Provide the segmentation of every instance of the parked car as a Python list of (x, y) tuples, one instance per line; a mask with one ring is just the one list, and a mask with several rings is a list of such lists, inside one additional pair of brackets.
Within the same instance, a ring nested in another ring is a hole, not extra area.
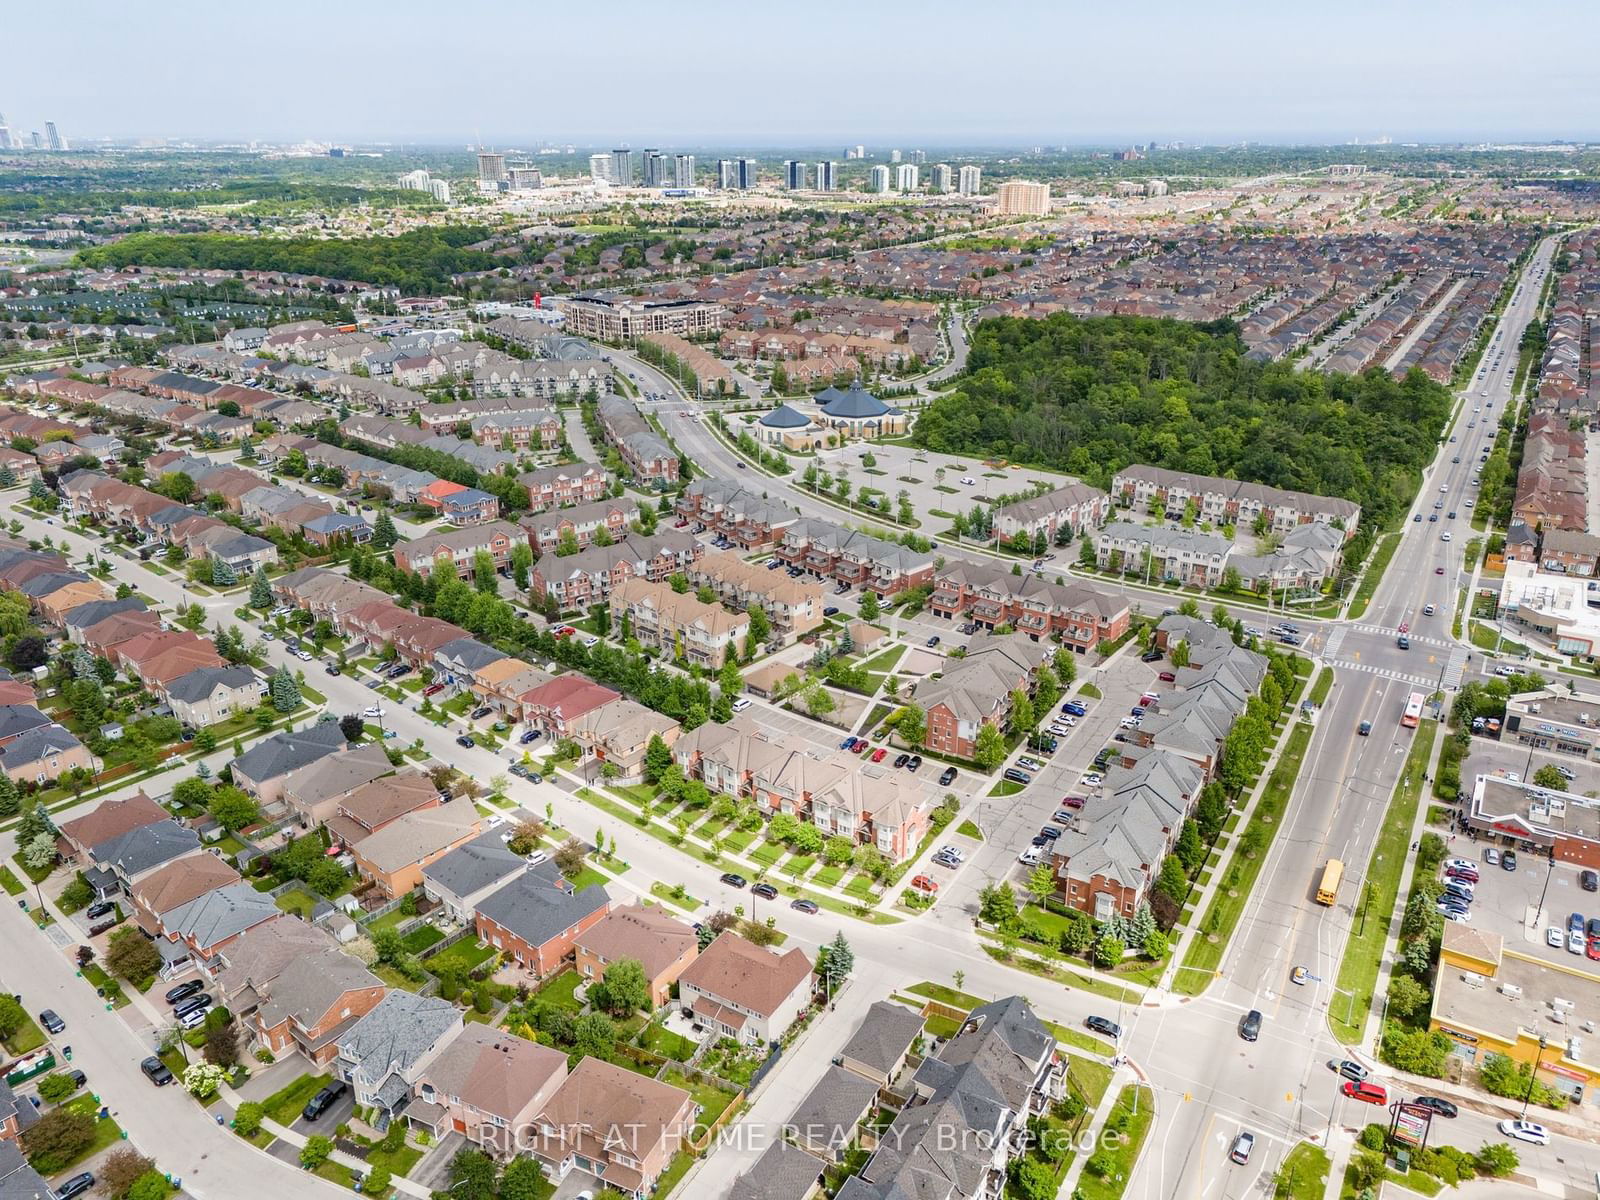
[(433, 683), (424, 688), (422, 693), (424, 697), (431, 697), (443, 691), (446, 685), (442, 683)]
[(770, 883), (762, 882), (756, 884), (750, 889), (753, 895), (765, 899), (776, 899), (778, 895), (777, 887)]
[(1152, 648), (1141, 655), (1141, 661), (1146, 663), (1158, 661), (1163, 657), (1163, 652), (1158, 649)]
[(1580, 874), (1580, 884), (1583, 890), (1593, 892), (1600, 888), (1600, 877), (1595, 870), (1583, 870)]
[(816, 902), (804, 898), (791, 901), (790, 909), (800, 912), (813, 915), (819, 913), (819, 907)]
[(938, 883), (927, 875), (919, 874), (911, 879), (910, 886), (914, 889), (930, 895), (937, 893), (938, 889)]
[(1008, 781), (1026, 785), (1031, 784), (1031, 777), (1028, 773), (1016, 768), (1008, 768), (1004, 773), (1004, 779)]
[(84, 1194), (94, 1187), (96, 1181), (94, 1175), (89, 1172), (82, 1172), (55, 1186), (52, 1191), (57, 1200), (71, 1200)]
[(470, 719), (477, 720), (490, 715), (493, 711), (491, 707), (487, 706), (480, 706), (472, 711), (470, 715)]
[(170, 988), (165, 994), (165, 1001), (171, 1005), (175, 1005), (203, 990), (204, 986), (203, 981), (196, 979)]
[(326, 1085), (309, 1100), (302, 1111), (302, 1117), (309, 1121), (317, 1120), (342, 1096), (348, 1091), (348, 1083), (336, 1080)]
[(172, 1082), (174, 1077), (169, 1069), (158, 1057), (150, 1056), (140, 1061), (140, 1069), (155, 1086), (164, 1086)]
[(85, 915), (88, 920), (94, 921), (101, 917), (114, 913), (117, 905), (111, 901), (99, 901), (89, 906), (85, 911)]
[(535, 729), (529, 729), (519, 736), (519, 744), (528, 744), (536, 740), (542, 736), (542, 731)]
[(903, 768), (910, 759), (909, 753), (899, 753), (892, 764), (895, 769)]
[(1122, 1031), (1119, 1025), (1107, 1018), (1099, 1016), (1091, 1016), (1085, 1019), (1085, 1026), (1090, 1030), (1116, 1041), (1121, 1039)]
[(52, 1009), (44, 1009), (39, 1014), (39, 1024), (44, 1027), (46, 1031), (53, 1035), (63, 1032), (66, 1027), (64, 1020)]
[(919, 754), (912, 754), (905, 765), (906, 769), (913, 773), (919, 770), (923, 760)]
[(742, 890), (748, 885), (748, 881), (742, 876), (733, 872), (726, 872), (721, 875), (720, 879), (723, 884)]
[(888, 752), (887, 748), (879, 747), (873, 751), (870, 756), (871, 762), (880, 762), (884, 760)]
[(473, 738), (469, 735), (460, 735), (455, 740), (456, 744), (465, 748), (473, 748), (476, 744)]
[(1514, 872), (1517, 868), (1517, 858), (1514, 850), (1505, 850), (1501, 856), (1501, 865), (1503, 870), (1510, 872)]
[(940, 786), (947, 786), (955, 781), (957, 776), (957, 772), (956, 768), (952, 766), (945, 769), (941, 774), (938, 781)]

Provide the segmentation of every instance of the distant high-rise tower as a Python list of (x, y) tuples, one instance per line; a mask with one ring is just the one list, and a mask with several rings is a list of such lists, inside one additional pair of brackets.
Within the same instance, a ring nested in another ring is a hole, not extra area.
[(837, 164), (831, 160), (820, 160), (815, 165), (815, 186), (817, 191), (834, 191), (837, 186)]
[(506, 179), (505, 165), (505, 157), (503, 153), (479, 152), (477, 158), (479, 183), (497, 185)]
[(741, 190), (751, 190), (757, 186), (758, 178), (758, 159), (742, 156), (738, 161), (738, 185)]
[(613, 160), (611, 155), (607, 153), (597, 153), (590, 156), (590, 170), (591, 178), (597, 182), (613, 182)]
[(789, 190), (805, 190), (807, 183), (807, 164), (800, 160), (786, 160), (784, 166), (785, 187)]
[(428, 189), (435, 200), (440, 203), (447, 204), (451, 203), (451, 192), (449, 183), (441, 179), (430, 179)]
[(1050, 213), (1050, 191), (1048, 183), (1024, 181), (1009, 181), (1000, 185), (997, 190), (998, 204), (998, 213), (1002, 215), (1017, 215), (1044, 216)]
[(35, 130), (30, 133), (30, 139), (31, 147), (36, 150), (40, 150), (44, 148), (44, 141), (39, 131)]
[(933, 166), (931, 173), (932, 188), (935, 192), (942, 193), (951, 192), (953, 173), (949, 165), (940, 163)]
[(877, 193), (887, 193), (890, 189), (890, 171), (888, 166), (880, 164), (872, 167), (870, 173), (870, 190)]
[(925, 150), (918, 149), (911, 152), (910, 157), (911, 162), (917, 164), (925, 164), (927, 160), (927, 155)]
[(3, 113), (0, 113), (0, 150), (10, 149), (14, 148), (14, 144), (11, 131), (5, 120)]
[(899, 164), (902, 160), (902, 152), (898, 149), (893, 149), (890, 153), (890, 164)]
[(958, 173), (958, 189), (960, 194), (966, 196), (975, 196), (981, 193), (981, 168), (973, 165), (967, 165), (961, 167)]
[(919, 169), (915, 164), (903, 163), (896, 168), (896, 189), (902, 192), (916, 191), (919, 186)]
[(642, 151), (641, 156), (642, 182), (645, 187), (650, 188), (666, 186), (667, 180), (668, 157), (657, 150), (647, 148)]
[(55, 122), (47, 121), (45, 127), (47, 146), (52, 151), (65, 151), (69, 149), (67, 142), (60, 134)]
[(612, 182), (620, 186), (632, 186), (634, 179), (633, 163), (631, 150), (624, 148), (611, 151), (612, 167)]
[(691, 154), (677, 154), (674, 160), (674, 183), (677, 188), (691, 188), (695, 186), (695, 156)]
[(717, 168), (718, 188), (726, 190), (735, 190), (738, 186), (738, 160), (730, 159), (717, 159)]

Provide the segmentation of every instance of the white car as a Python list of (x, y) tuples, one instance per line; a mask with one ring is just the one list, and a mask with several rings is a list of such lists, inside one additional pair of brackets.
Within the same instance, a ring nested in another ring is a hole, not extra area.
[(1094, 772), (1088, 772), (1083, 775), (1080, 780), (1080, 785), (1087, 787), (1099, 787), (1103, 782), (1103, 776)]
[(966, 486), (975, 486), (976, 482), (975, 478), (968, 476), (964, 476), (960, 478), (960, 483)]
[(1033, 772), (1037, 772), (1043, 769), (1044, 763), (1038, 760), (1028, 756), (1019, 757), (1017, 764), (1021, 769)]
[(1052, 724), (1052, 728), (1059, 726), (1070, 729), (1075, 727), (1077, 723), (1077, 718), (1069, 715), (1058, 718)]
[(313, 656), (310, 652), (303, 649), (301, 649), (294, 652), (297, 658), (304, 661), (311, 661)]
[(382, 706), (375, 705), (366, 707), (363, 711), (363, 717), (373, 719), (381, 718), (387, 714), (385, 710)]
[(1562, 930), (1554, 925), (1547, 928), (1546, 935), (1547, 945), (1553, 948), (1559, 949), (1563, 948), (1564, 942), (1564, 938)]
[(1450, 531), (1446, 531), (1441, 535), (1441, 540), (1445, 542), (1450, 542), (1452, 539)]
[(601, 639), (595, 635), (589, 635), (582, 639), (582, 644), (587, 648), (591, 648), (598, 644)]
[(1037, 865), (1042, 859), (1041, 848), (1030, 845), (1019, 854), (1017, 861), (1021, 864), (1027, 866)]
[(742, 712), (750, 708), (753, 702), (749, 697), (742, 697), (733, 701), (731, 705), (731, 710), (736, 713)]
[(964, 852), (960, 848), (953, 845), (942, 846), (939, 852), (953, 858), (959, 862), (964, 861), (965, 856)]
[(1521, 1120), (1506, 1119), (1498, 1122), (1497, 1127), (1500, 1133), (1515, 1139), (1542, 1146), (1548, 1145), (1550, 1139), (1548, 1130), (1540, 1124)]
[(1444, 868), (1448, 870), (1453, 869), (1478, 871), (1478, 865), (1475, 861), (1459, 858), (1452, 858), (1445, 861)]

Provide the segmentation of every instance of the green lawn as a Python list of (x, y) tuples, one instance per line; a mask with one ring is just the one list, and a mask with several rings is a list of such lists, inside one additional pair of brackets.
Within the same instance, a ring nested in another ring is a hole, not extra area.
[(316, 901), (306, 890), (296, 888), (277, 898), (276, 906), (286, 913), (298, 916), (309, 922)]
[(689, 1092), (701, 1109), (700, 1114), (696, 1121), (696, 1128), (708, 1128), (714, 1123), (735, 1099), (736, 1094), (710, 1085), (692, 1081), (676, 1068), (671, 1068), (662, 1077), (663, 1081)]
[(971, 837), (979, 841), (984, 840), (982, 832), (972, 820), (963, 820), (957, 827), (956, 832), (961, 835)]
[(332, 1075), (318, 1075), (304, 1074), (261, 1102), (265, 1116), (284, 1126), (289, 1126), (300, 1114), (305, 1105), (323, 1086), (332, 1081)]
[(1106, 1131), (1116, 1131), (1123, 1135), (1119, 1140), (1102, 1139), (1108, 1143), (1105, 1149), (1096, 1152), (1091, 1161), (1104, 1163), (1103, 1174), (1091, 1173), (1088, 1162), (1079, 1178), (1076, 1194), (1083, 1200), (1121, 1200), (1154, 1116), (1152, 1090), (1128, 1084), (1121, 1093), (1106, 1122)]
[(1077, 696), (1094, 699), (1102, 699), (1102, 694), (1099, 688), (1091, 682), (1084, 682), (1077, 688)]
[(925, 981), (907, 987), (905, 991), (968, 1012), (984, 1003), (981, 998), (942, 984)]
[(45, 1034), (32, 1017), (24, 1014), (24, 1023), (12, 1037), (4, 1042), (4, 1046), (11, 1054), (19, 1056), (32, 1052), (45, 1044), (46, 1040)]
[(348, 1189), (351, 1182), (351, 1169), (330, 1159), (315, 1169), (314, 1174), (339, 1186)]
[(815, 865), (816, 859), (808, 855), (796, 855), (783, 864), (782, 869), (783, 873), (793, 878), (799, 878), (803, 876)]
[(1109, 1056), (1115, 1053), (1115, 1048), (1109, 1043), (1082, 1030), (1053, 1023), (1045, 1022), (1060, 1043), (1091, 1053)]
[(16, 896), (24, 892), (24, 886), (14, 873), (9, 867), (0, 866), (0, 887), (3, 887), (6, 893), (11, 896)]
[(677, 1061), (684, 1062), (691, 1058), (696, 1047), (695, 1043), (657, 1024), (651, 1024), (645, 1028), (640, 1039), (641, 1048)]
[(465, 938), (426, 960), (423, 966), (434, 974), (453, 966), (465, 973), (469, 973), (495, 957), (498, 952), (491, 946), (477, 942), (470, 938)]
[(603, 874), (591, 866), (585, 865), (578, 873), (570, 878), (574, 891), (580, 891), (585, 887), (592, 885), (603, 885), (609, 882), (609, 877)]
[(376, 1169), (381, 1167), (389, 1170), (394, 1177), (406, 1177), (426, 1152), (420, 1147), (405, 1145), (400, 1149), (391, 1153), (374, 1146), (368, 1155), (367, 1160), (369, 1168)]
[(1321, 1200), (1326, 1191), (1326, 1180), (1330, 1167), (1329, 1155), (1323, 1149), (1308, 1142), (1302, 1142), (1293, 1148), (1285, 1158), (1279, 1170), (1279, 1178), (1285, 1181), (1286, 1193), (1279, 1193), (1289, 1200)]
[(674, 895), (672, 889), (667, 885), (660, 882), (651, 883), (650, 893), (667, 904), (686, 912), (692, 912), (701, 906), (702, 902), (685, 891), (681, 897)]
[(764, 841), (761, 845), (747, 855), (751, 861), (762, 867), (770, 868), (787, 852), (787, 848), (781, 843), (768, 841)]
[(989, 797), (1001, 798), (1008, 797), (1022, 791), (1025, 785), (1008, 779), (1002, 779), (989, 790)]
[(408, 979), (391, 966), (384, 964), (374, 964), (370, 970), (390, 987), (415, 992), (419, 991), (429, 981), (425, 978), (415, 981)]
[(584, 1002), (574, 995), (575, 990), (584, 982), (582, 977), (575, 969), (568, 969), (561, 972), (540, 987), (534, 995), (540, 999), (575, 1014), (581, 1011)]
[(1265, 862), (1272, 840), (1281, 826), (1285, 806), (1292, 791), (1312, 732), (1312, 725), (1298, 720), (1289, 735), (1288, 743), (1242, 835), (1237, 839), (1222, 886), (1217, 890), (1173, 980), (1173, 990), (1181, 994), (1198, 995), (1208, 987), (1226, 951), (1229, 938), (1243, 913), (1255, 881)]
[(1400, 542), (1400, 534), (1389, 533), (1382, 536), (1376, 549), (1372, 552), (1366, 569), (1357, 588), (1349, 609), (1349, 619), (1356, 620), (1363, 616)]
[[(1340, 900), (1355, 902), (1357, 917), (1349, 935), (1329, 1011), (1329, 1024), (1335, 1036), (1346, 1044), (1359, 1044), (1373, 1000), (1382, 952), (1387, 939), (1389, 915), (1394, 911), (1408, 854), (1411, 831), (1423, 790), (1423, 777), (1439, 726), (1437, 722), (1425, 719), (1417, 730), (1405, 767), (1387, 810), (1365, 873), (1365, 895), (1342, 896)], [(1347, 875), (1355, 873), (1347, 863)]]
[(406, 934), (402, 939), (402, 945), (407, 952), (413, 954), (420, 954), (444, 939), (445, 934), (432, 924), (424, 924)]
[[(121, 1128), (113, 1118), (106, 1117), (95, 1120), (95, 1138), (88, 1148), (63, 1165), (64, 1170), (102, 1152), (122, 1139), (123, 1133)], [(93, 1116), (99, 1111), (99, 1102), (93, 1094), (84, 1094), (67, 1101), (62, 1107), (76, 1113)]]
[(745, 850), (754, 840), (757, 835), (755, 831), (737, 830), (726, 835), (723, 840), (726, 847), (732, 852), (742, 854)]
[(1320, 707), (1325, 703), (1333, 682), (1333, 672), (1329, 669), (1323, 667), (1312, 686), (1309, 697), (1312, 703)]
[(845, 868), (838, 866), (825, 866), (816, 872), (811, 881), (819, 887), (835, 887), (844, 876)]
[(1068, 1080), (1071, 1090), (1085, 1099), (1086, 1109), (1091, 1112), (1098, 1106), (1110, 1084), (1115, 1070), (1108, 1064), (1070, 1054), (1067, 1057)]

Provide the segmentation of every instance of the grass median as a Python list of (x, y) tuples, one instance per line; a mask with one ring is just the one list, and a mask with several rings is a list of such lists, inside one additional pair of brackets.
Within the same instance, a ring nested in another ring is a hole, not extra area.
[(1383, 534), (1371, 557), (1359, 583), (1349, 609), (1349, 619), (1359, 620), (1367, 609), (1400, 542), (1400, 533)]
[(1209, 906), (1173, 980), (1173, 991), (1186, 995), (1201, 995), (1215, 976), (1280, 826), (1312, 733), (1312, 725), (1298, 720), (1290, 731), (1285, 748), (1235, 846), (1226, 873)]
[[(1101, 1140), (1104, 1148), (1097, 1150), (1085, 1164), (1075, 1194), (1083, 1200), (1118, 1200), (1125, 1192), (1154, 1117), (1154, 1095), (1149, 1087), (1129, 1085), (1124, 1087), (1107, 1119)], [(1105, 1136), (1114, 1133), (1117, 1137)]]
[(1424, 721), (1419, 727), (1399, 781), (1390, 802), (1364, 874), (1364, 893), (1356, 896), (1356, 918), (1344, 950), (1329, 1016), (1329, 1025), (1336, 1038), (1349, 1046), (1360, 1042), (1372, 1005), (1383, 951), (1409, 853), (1411, 833), (1424, 787), (1423, 778), (1439, 728), (1438, 722)]

